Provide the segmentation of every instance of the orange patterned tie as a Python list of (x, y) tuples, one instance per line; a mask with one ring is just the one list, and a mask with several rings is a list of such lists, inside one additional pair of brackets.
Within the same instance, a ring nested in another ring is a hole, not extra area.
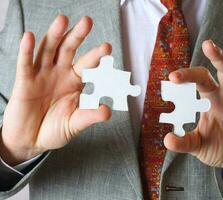
[(167, 14), (162, 18), (159, 24), (157, 37), (153, 54), (149, 76), (144, 106), (144, 109), (142, 121), (140, 141), (140, 160), (142, 167), (142, 177), (144, 188), (145, 199), (158, 200), (159, 198), (159, 193), (161, 172), (166, 150), (163, 144), (163, 141), (165, 134), (172, 131), (172, 126), (165, 124), (159, 124), (159, 117), (161, 113), (171, 112), (174, 108), (173, 104), (162, 101), (160, 87), (161, 89), (161, 80), (168, 80), (169, 73), (178, 69), (189, 67), (190, 61), (189, 35), (188, 31), (181, 8), (181, 0), (160, 0), (166, 6), (168, 10)]

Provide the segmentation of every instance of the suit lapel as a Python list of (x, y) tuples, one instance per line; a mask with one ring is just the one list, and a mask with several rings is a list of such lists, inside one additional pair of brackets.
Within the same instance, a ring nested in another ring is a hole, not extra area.
[[(202, 66), (203, 66), (209, 69), (209, 70), (215, 78), (216, 80), (216, 72), (214, 68), (210, 62), (205, 56), (203, 53), (202, 48), (202, 42), (208, 39), (211, 39), (217, 44), (222, 47), (223, 47), (223, 40), (222, 36), (223, 32), (223, 20), (219, 20), (219, 19), (223, 19), (223, 11), (222, 13), (223, 5), (223, 1), (221, 0), (208, 0), (207, 3), (206, 10), (203, 19), (202, 23), (198, 36), (194, 51), (192, 56), (191, 67)], [(168, 151), (166, 155), (163, 168), (163, 173), (162, 171), (163, 175), (165, 172), (173, 162), (177, 156), (181, 155), (180, 154)], [(190, 128), (193, 126), (189, 126)]]
[[(130, 127), (124, 130), (129, 132), (128, 137), (130, 136), (133, 138), (126, 138), (125, 141), (121, 142), (121, 138), (117, 136), (117, 144), (119, 144), (120, 151), (118, 152), (122, 155), (120, 162), (124, 161), (126, 166), (125, 171), (127, 177), (131, 184), (133, 189), (137, 195), (137, 199), (141, 199), (141, 193), (142, 195), (141, 186), (140, 175), (138, 163), (137, 149), (135, 145), (138, 142), (133, 140), (136, 138), (133, 135), (132, 125), (130, 119), (130, 113), (128, 112), (124, 114), (126, 121), (126, 127)], [(115, 4), (114, 5), (114, 9), (116, 9), (118, 14), (118, 23), (116, 28), (117, 32), (113, 36), (119, 38), (119, 40), (116, 51), (115, 60), (117, 60), (117, 62), (115, 68), (122, 69), (120, 70), (125, 70), (124, 63), (123, 45), (121, 27), (122, 27), (121, 22), (121, 17), (120, 0), (114, 0)], [(127, 157), (124, 151), (131, 151), (131, 158)], [(118, 133), (121, 130), (117, 130), (117, 135)], [(127, 139), (128, 140), (130, 141), (126, 143)], [(126, 146), (126, 148), (123, 147)]]
[(222, 36), (223, 30), (223, 19), (222, 21), (223, 15), (223, 11), (222, 13), (223, 5), (223, 1), (221, 0), (209, 0), (207, 4), (206, 12), (204, 16), (203, 21), (198, 37), (194, 51), (194, 53), (192, 59), (191, 66), (204, 66), (208, 68), (212, 73), (214, 76), (216, 73), (213, 67), (209, 61), (204, 55), (202, 49), (202, 45), (203, 41), (210, 39), (211, 39), (217, 44), (220, 46), (223, 46), (223, 40)]

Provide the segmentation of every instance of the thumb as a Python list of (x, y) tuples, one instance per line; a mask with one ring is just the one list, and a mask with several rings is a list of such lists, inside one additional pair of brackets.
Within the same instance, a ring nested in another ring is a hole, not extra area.
[(74, 135), (78, 134), (79, 132), (92, 125), (96, 123), (103, 122), (109, 120), (112, 114), (111, 110), (108, 106), (104, 105), (102, 105), (97, 109), (79, 109), (71, 116), (70, 120), (69, 124), (70, 122), (69, 128), (70, 126), (70, 132)]
[(201, 143), (201, 138), (199, 134), (197, 132), (193, 131), (189, 133), (188, 133), (183, 137), (179, 137), (172, 133), (168, 133), (165, 137), (164, 140), (164, 144), (166, 148), (172, 151), (178, 152), (181, 153), (189, 153), (195, 156), (199, 154)]

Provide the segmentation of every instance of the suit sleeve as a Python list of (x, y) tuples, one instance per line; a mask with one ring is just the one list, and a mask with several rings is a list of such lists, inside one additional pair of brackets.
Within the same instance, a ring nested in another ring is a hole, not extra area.
[[(46, 160), (50, 153), (51, 152), (46, 152), (33, 161), (32, 163), (20, 171), (18, 171), (7, 165), (4, 161), (0, 159), (0, 199), (5, 199), (13, 195), (19, 191), (28, 183), (30, 179), (35, 173), (42, 164)], [(2, 126), (3, 117), (5, 108), (8, 102), (8, 99), (0, 92), (0, 127), (3, 127)], [(1, 128), (0, 129), (0, 135), (1, 133)]]
[(0, 191), (4, 191), (8, 189), (8, 188), (12, 188), (18, 181), (16, 181), (22, 179), (27, 171), (30, 171), (27, 169), (31, 169), (35, 166), (35, 162), (43, 155), (41, 154), (29, 160), (12, 167), (13, 166), (8, 165), (0, 156), (0, 177), (2, 181), (1, 183), (0, 181)]
[[(46, 152), (40, 156), (20, 171), (18, 171), (13, 168), (9, 166), (1, 159), (0, 160), (0, 199), (5, 199), (13, 195), (19, 191), (28, 183), (31, 178), (48, 157), (50, 153), (51, 152)], [(2, 93), (1, 88), (0, 91), (0, 136), (1, 134), (1, 130), (4, 112), (6, 106), (8, 102), (8, 98), (6, 98)]]
[(28, 183), (31, 178), (39, 168), (44, 162), (47, 158), (49, 156), (50, 152), (46, 152), (33, 161), (33, 162), (20, 171), (18, 171), (4, 163), (4, 161), (0, 159), (0, 199), (5, 199), (13, 195), (19, 191)]
[(9, 190), (11, 188), (19, 182), (24, 176), (22, 173), (15, 170), (12, 170), (12, 168), (10, 168), (6, 165), (5, 164), (1, 159), (0, 162), (0, 190), (1, 192)]
[(223, 196), (223, 169), (221, 168), (214, 168), (215, 172), (215, 176), (218, 187), (218, 189), (219, 189), (222, 196)]
[(0, 163), (0, 199), (4, 199), (8, 198), (13, 195), (20, 191), (20, 190), (24, 188), (31, 178), (39, 168), (44, 162), (47, 158), (49, 156), (50, 152), (48, 152), (44, 154), (33, 163), (21, 172), (16, 171), (11, 169), (6, 166), (1, 162)]

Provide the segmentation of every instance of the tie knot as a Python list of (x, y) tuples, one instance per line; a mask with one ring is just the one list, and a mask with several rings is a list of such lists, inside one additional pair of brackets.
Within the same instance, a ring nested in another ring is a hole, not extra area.
[(181, 4), (182, 0), (161, 0), (162, 3), (168, 10), (181, 9)]

